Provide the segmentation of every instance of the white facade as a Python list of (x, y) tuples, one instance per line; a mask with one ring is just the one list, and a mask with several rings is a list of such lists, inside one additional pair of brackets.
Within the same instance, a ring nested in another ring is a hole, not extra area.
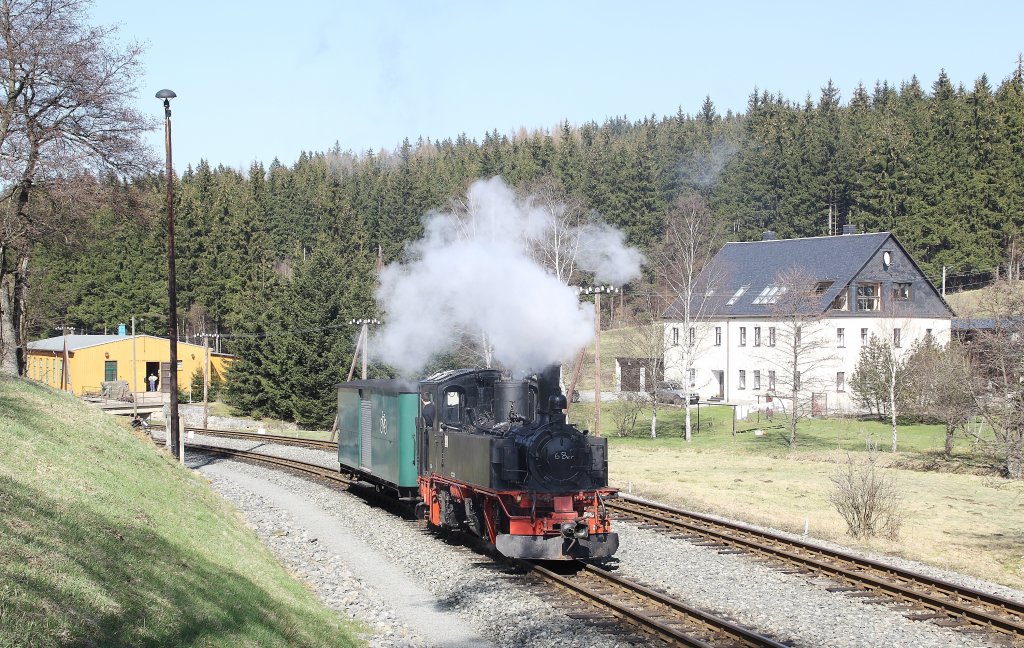
[[(691, 374), (684, 365), (683, 346), (689, 335), (677, 321), (665, 324), (665, 380), (687, 381), (703, 401), (713, 397), (732, 404), (759, 405), (771, 391), (784, 398), (790, 389), (781, 385), (791, 372), (791, 344), (786, 338), (791, 337), (792, 323), (768, 318), (737, 317), (696, 322), (692, 329), (695, 348)], [(887, 318), (876, 315), (827, 317), (804, 324), (802, 346), (806, 355), (801, 364), (815, 366), (800, 377), (805, 390), (824, 396), (823, 403), (829, 412), (848, 412), (856, 409), (851, 399), (849, 384), (863, 347), (873, 334), (886, 343), (895, 344), (898, 337), (898, 352), (908, 353), (914, 343), (930, 334), (939, 345), (948, 343), (951, 327), (950, 318)]]

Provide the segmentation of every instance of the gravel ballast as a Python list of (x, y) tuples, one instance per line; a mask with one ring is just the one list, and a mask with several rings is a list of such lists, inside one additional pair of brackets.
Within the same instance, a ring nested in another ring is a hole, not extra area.
[[(277, 557), (309, 585), (327, 605), (369, 625), (372, 647), (451, 645), (544, 646), (626, 646), (626, 641), (569, 618), (516, 576), (507, 576), (486, 557), (449, 544), (419, 526), (372, 507), (353, 495), (287, 474), (233, 461), (202, 459), (194, 464), (226, 498), (234, 503)], [(616, 573), (665, 592), (693, 606), (709, 610), (794, 646), (878, 646), (935, 647), (1004, 645), (989, 636), (905, 619), (899, 610), (826, 590), (830, 582), (784, 573), (742, 555), (729, 555), (620, 521), (620, 544)], [(247, 449), (338, 467), (335, 456), (321, 451), (226, 439), (196, 437), (197, 441)], [(959, 575), (962, 584), (1017, 599), (1022, 593)], [(410, 594), (395, 597), (400, 587)], [(951, 574), (934, 574), (952, 580)]]

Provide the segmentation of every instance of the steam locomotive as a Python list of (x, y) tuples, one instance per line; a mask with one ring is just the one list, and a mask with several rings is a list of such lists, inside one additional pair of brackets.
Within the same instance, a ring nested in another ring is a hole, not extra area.
[[(441, 372), (417, 382), (373, 379), (338, 384), (339, 460), (342, 470), (416, 504), (417, 512), (435, 527), (463, 530), (481, 537), (509, 557), (552, 560), (603, 558), (613, 555), (619, 545), (603, 502), (617, 493), (607, 486), (607, 439), (591, 437), (565, 421), (566, 400), (558, 386), (558, 368), (517, 380), (495, 369), (464, 369)], [(424, 418), (424, 400), (434, 405)]]

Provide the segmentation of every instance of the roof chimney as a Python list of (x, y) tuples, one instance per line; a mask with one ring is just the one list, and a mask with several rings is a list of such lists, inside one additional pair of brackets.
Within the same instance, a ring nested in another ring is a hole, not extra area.
[(857, 234), (857, 229), (856, 225), (852, 224), (846, 224), (842, 226), (842, 234), (844, 235), (853, 234)]
[(762, 235), (762, 241), (768, 241), (776, 239), (776, 235), (774, 231), (764, 231)]

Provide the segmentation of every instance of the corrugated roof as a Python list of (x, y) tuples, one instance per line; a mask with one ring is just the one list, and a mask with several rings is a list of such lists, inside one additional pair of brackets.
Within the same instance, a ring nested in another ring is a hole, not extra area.
[[(98, 335), (72, 334), (67, 336), (68, 350), (72, 352), (81, 349), (131, 339), (131, 335)], [(64, 336), (58, 336), (29, 342), (27, 347), (32, 351), (55, 352), (63, 352), (64, 346)], [(167, 341), (167, 338), (139, 334), (136, 338), (148, 338), (161, 341)], [(179, 341), (179, 346), (202, 347), (197, 344)], [(217, 353), (211, 349), (210, 355), (228, 357), (234, 357), (226, 353)]]
[[(765, 305), (753, 303), (780, 273), (799, 268), (807, 272), (813, 281), (830, 281), (835, 282), (822, 293), (820, 302), (822, 311), (856, 275), (864, 265), (890, 237), (889, 232), (747, 242), (732, 242), (725, 244), (702, 274), (696, 285), (706, 285), (709, 277), (717, 277), (712, 283), (715, 290), (707, 307), (718, 316), (761, 316), (767, 313)], [(678, 314), (679, 310), (675, 301), (663, 316), (670, 318)], [(727, 303), (740, 288), (746, 286), (746, 291), (732, 304)]]
[[(108, 343), (130, 338), (130, 336), (108, 335), (94, 335), (72, 334), (67, 336), (67, 347), (69, 351), (73, 351), (84, 348)], [(64, 336), (58, 336), (27, 343), (30, 350), (47, 351), (56, 351), (63, 352), (64, 346)]]

